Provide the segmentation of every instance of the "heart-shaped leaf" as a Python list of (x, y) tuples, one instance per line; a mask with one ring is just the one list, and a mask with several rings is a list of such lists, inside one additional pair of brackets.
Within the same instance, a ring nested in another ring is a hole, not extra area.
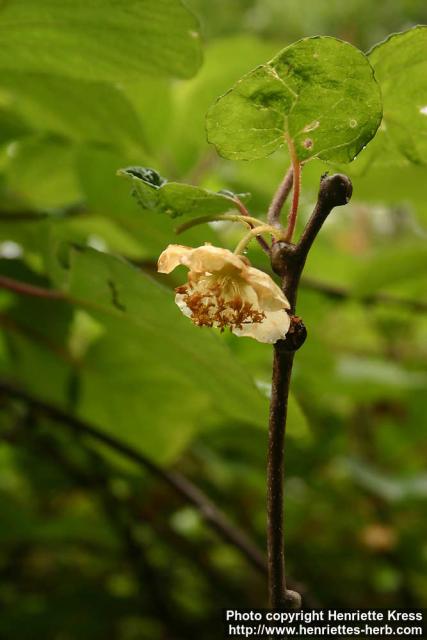
[(283, 50), (269, 62), (258, 67), (246, 75), (239, 81), (210, 108), (207, 115), (208, 140), (215, 145), (219, 153), (226, 158), (247, 160), (265, 157), (273, 152), (289, 139), (293, 142), (298, 160), (305, 161), (314, 158), (339, 162), (350, 162), (375, 134), (381, 120), (381, 101), (380, 90), (375, 80), (371, 66), (366, 56), (352, 45), (331, 37), (315, 37), (301, 40)]

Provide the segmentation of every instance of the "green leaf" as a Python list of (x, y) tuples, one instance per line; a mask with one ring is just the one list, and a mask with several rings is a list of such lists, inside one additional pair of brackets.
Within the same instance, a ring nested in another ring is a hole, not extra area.
[(179, 0), (128, 0), (122, 3), (115, 0), (61, 0), (44, 0), (42, 6), (32, 0), (14, 0), (14, 2), (2, 2), (0, 6), (1, 33), (0, 40), (0, 70), (5, 71), (24, 71), (32, 73), (48, 73), (87, 80), (123, 83), (129, 81), (140, 82), (143, 74), (191, 77), (197, 70), (201, 61), (200, 45), (197, 21), (188, 11)]
[(338, 162), (350, 162), (375, 134), (381, 119), (381, 101), (379, 88), (374, 78), (372, 69), (365, 55), (348, 43), (329, 37), (316, 37), (302, 40), (286, 48), (270, 61), (256, 68), (237, 82), (231, 90), (217, 100), (207, 113), (208, 140), (215, 145), (220, 155), (232, 159), (255, 159), (267, 156), (285, 143), (287, 136), (292, 140), (299, 160), (304, 161), (314, 158)]
[(369, 58), (382, 91), (384, 114), (381, 128), (386, 138), (390, 138), (393, 144), (406, 159), (414, 163), (427, 164), (427, 26), (419, 26), (405, 32), (392, 35), (385, 41), (374, 47), (370, 53)]
[(363, 265), (357, 272), (354, 280), (353, 291), (356, 295), (368, 295), (385, 287), (391, 287), (396, 283), (409, 278), (425, 278), (427, 271), (427, 251), (425, 242), (406, 242), (396, 246), (386, 247), (376, 252), (370, 259), (366, 259)]
[(291, 393), (288, 399), (288, 409), (286, 430), (288, 435), (296, 439), (305, 440), (309, 440), (311, 437), (311, 431), (309, 423), (300, 405), (294, 395)]
[[(10, 358), (8, 375), (18, 380), (23, 387), (30, 389), (36, 395), (66, 402), (69, 376), (69, 363), (63, 343), (67, 334), (73, 311), (67, 302), (47, 300), (28, 296), (13, 298), (13, 304), (5, 311), (7, 320), (1, 325), (6, 331), (7, 344), (10, 352)], [(0, 272), (4, 275), (38, 286), (46, 286), (45, 279), (37, 276), (18, 260), (0, 260)]]
[(257, 38), (253, 36), (246, 35), (225, 38), (207, 43), (204, 53), (204, 63), (198, 74), (188, 82), (174, 84), (173, 88), (175, 101), (174, 108), (174, 124), (169, 141), (174, 147), (174, 161), (178, 166), (182, 175), (188, 174), (204, 154), (214, 154), (213, 148), (206, 148), (205, 116), (208, 109), (214, 100), (236, 82), (249, 69), (257, 65), (260, 60), (265, 60), (271, 57), (276, 51), (274, 44)]
[[(166, 153), (170, 153), (171, 145), (170, 125), (176, 118), (176, 110), (171, 100), (172, 88), (176, 84), (170, 82), (168, 78), (161, 77), (145, 77), (143, 83), (126, 84), (122, 87), (123, 93), (132, 106), (140, 121), (143, 131), (144, 148), (152, 155), (157, 158), (164, 158)], [(141, 163), (141, 153), (137, 157), (137, 161)], [(174, 163), (176, 150), (174, 144)], [(181, 84), (186, 85), (188, 81)]]
[(264, 425), (267, 417), (266, 399), (260, 394), (244, 369), (212, 331), (195, 328), (176, 308), (171, 292), (125, 262), (94, 250), (72, 251), (69, 293), (75, 303), (85, 308), (106, 330), (101, 339), (92, 346), (82, 367), (78, 411), (81, 416), (159, 460), (167, 460), (178, 454), (198, 430), (225, 423), (232, 424)]
[(140, 121), (133, 107), (121, 89), (104, 83), (86, 81), (78, 79), (55, 76), (44, 73), (5, 73), (1, 74), (0, 87), (8, 101), (9, 108), (14, 108), (28, 126), (36, 130), (54, 133), (78, 142), (86, 142), (110, 144), (121, 148), (138, 149), (140, 154), (143, 143), (143, 135)]
[(82, 197), (75, 173), (74, 158), (75, 151), (73, 147), (57, 139), (35, 137), (22, 140), (13, 145), (10, 162), (6, 169), (7, 188), (22, 205), (36, 209), (53, 208), (60, 208), (71, 203), (80, 202)]
[[(157, 261), (158, 256), (170, 242), (175, 233), (176, 222), (167, 216), (162, 216), (152, 210), (144, 210), (141, 216), (141, 210), (135, 198), (129, 197), (128, 181), (115, 179), (117, 168), (128, 162), (130, 158), (124, 156), (113, 149), (86, 146), (80, 149), (77, 159), (77, 168), (85, 201), (91, 213), (109, 217), (115, 220), (140, 245), (146, 259)], [(191, 246), (198, 246), (206, 242), (218, 245), (218, 237), (214, 229), (207, 225), (195, 227), (186, 232), (185, 243)]]
[(8, 142), (22, 137), (31, 132), (27, 124), (11, 105), (9, 103), (7, 107), (5, 107), (0, 105), (0, 146)]
[(348, 457), (343, 460), (345, 463), (345, 471), (362, 487), (377, 496), (380, 496), (383, 500), (392, 502), (407, 501), (412, 498), (421, 498), (425, 499), (427, 496), (427, 475), (423, 473), (407, 476), (395, 476), (387, 475), (364, 461), (355, 457)]
[[(148, 210), (154, 210), (169, 215), (172, 219), (182, 215), (195, 216), (221, 214), (237, 208), (232, 194), (227, 192), (212, 192), (202, 188), (174, 182), (168, 182), (153, 169), (137, 167), (131, 167), (121, 170), (117, 173), (131, 180), (133, 184), (133, 194), (142, 208)], [(240, 199), (246, 199), (248, 194), (237, 194)]]

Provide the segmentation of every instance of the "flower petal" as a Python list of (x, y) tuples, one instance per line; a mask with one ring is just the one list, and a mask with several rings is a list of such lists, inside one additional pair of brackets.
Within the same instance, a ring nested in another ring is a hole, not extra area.
[(240, 272), (248, 267), (243, 258), (234, 254), (229, 250), (207, 244), (193, 249), (192, 252), (184, 256), (182, 263), (186, 265), (192, 272), (199, 273), (215, 273), (221, 271)]
[(183, 294), (177, 293), (175, 297), (175, 302), (183, 314), (187, 317), (191, 318), (192, 316), (192, 312), (191, 310), (187, 305), (185, 301), (185, 297)]
[(244, 324), (241, 328), (233, 328), (232, 330), (235, 335), (240, 336), (244, 336), (253, 338), (259, 342), (273, 344), (279, 340), (285, 338), (290, 326), (290, 316), (283, 310), (277, 310), (275, 311), (265, 311), (265, 319), (259, 323)]
[(170, 245), (163, 251), (158, 260), (158, 272), (167, 274), (172, 272), (179, 264), (183, 264), (183, 259), (190, 253), (194, 251), (194, 249), (186, 246), (172, 244), (174, 245)]
[(177, 288), (175, 301), (182, 313), (191, 319), (198, 326), (218, 327), (222, 331), (228, 326), (236, 335), (251, 337), (261, 342), (272, 343), (285, 338), (290, 326), (290, 319), (285, 310), (291, 308), (283, 292), (267, 274), (251, 266), (245, 257), (237, 255), (226, 249), (207, 244), (201, 247), (193, 248), (180, 245), (169, 245), (161, 255), (158, 262), (158, 272), (169, 273), (181, 264), (189, 268), (188, 283)]
[(158, 272), (163, 273), (169, 273), (175, 269), (180, 264), (185, 265), (193, 274), (214, 273), (221, 271), (235, 272), (239, 273), (248, 268), (246, 259), (236, 255), (229, 250), (207, 244), (196, 248), (173, 244), (168, 246), (161, 254), (158, 261)]
[(253, 267), (247, 267), (242, 275), (247, 282), (255, 289), (259, 299), (259, 305), (263, 310), (270, 309), (289, 309), (290, 305), (286, 297), (280, 288), (272, 279), (269, 275)]

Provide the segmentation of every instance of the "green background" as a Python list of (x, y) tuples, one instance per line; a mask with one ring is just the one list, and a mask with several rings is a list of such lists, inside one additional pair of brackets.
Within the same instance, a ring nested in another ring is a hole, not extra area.
[[(250, 192), (250, 214), (261, 218), (290, 161), (282, 148), (267, 158), (247, 162), (222, 159), (206, 141), (205, 115), (212, 102), (245, 74), (299, 38), (317, 35), (336, 36), (365, 51), (394, 32), (427, 22), (425, 0), (299, 2), (292, 0), (188, 0), (186, 9), (176, 0), (92, 1), (12, 0), (0, 4), (0, 285), (8, 278), (60, 293), (57, 301), (0, 289), (0, 638), (7, 640), (159, 640), (221, 637), (221, 607), (266, 607), (266, 576), (204, 521), (203, 513), (181, 497), (156, 473), (71, 428), (43, 408), (12, 396), (11, 387), (96, 427), (163, 469), (189, 478), (264, 552), (265, 544), (265, 477), (271, 346), (192, 326), (173, 303), (173, 287), (185, 281), (184, 269), (167, 277), (156, 274), (157, 255), (171, 242), (197, 246), (206, 241), (233, 249), (243, 233), (237, 224), (195, 227), (176, 238), (177, 221), (154, 209), (142, 210), (131, 196), (132, 183), (116, 175), (117, 169), (137, 165), (152, 167), (168, 179), (215, 191)], [(307, 606), (366, 607), (427, 607), (427, 423), (427, 297), (426, 115), (419, 110), (427, 103), (425, 31), (416, 30), (370, 54), (384, 98), (384, 127), (353, 163), (338, 168), (351, 176), (354, 189), (351, 204), (333, 211), (309, 256), (297, 306), (308, 330), (308, 340), (296, 357), (286, 447), (286, 547), (288, 580), (302, 592)], [(298, 233), (315, 204), (320, 174), (336, 169), (315, 159), (304, 167)], [(265, 257), (254, 242), (247, 255), (255, 266), (270, 271)], [(224, 198), (216, 196), (209, 201), (214, 211), (222, 210)]]

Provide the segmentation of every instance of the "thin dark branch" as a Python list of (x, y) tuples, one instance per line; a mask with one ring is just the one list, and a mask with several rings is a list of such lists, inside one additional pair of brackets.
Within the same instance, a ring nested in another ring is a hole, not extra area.
[(8, 222), (12, 223), (17, 222), (38, 222), (50, 217), (52, 216), (47, 213), (40, 213), (28, 211), (19, 211), (15, 212), (0, 212), (0, 222)]
[[(285, 552), (283, 532), (284, 449), (289, 391), (295, 350), (302, 344), (306, 335), (305, 329), (299, 333), (294, 333), (292, 321), (291, 328), (285, 340), (277, 342), (274, 347), (274, 355), (269, 427), (269, 439), (267, 469), (267, 521), (268, 573), (270, 607), (275, 608), (299, 608), (301, 604), (300, 594), (287, 589), (285, 574)], [(333, 207), (345, 204), (351, 195), (351, 182), (344, 176), (338, 174), (334, 176), (322, 178), (316, 207), (297, 245), (285, 242), (275, 242), (272, 248), (272, 268), (282, 279), (282, 288), (290, 304), (291, 319), (297, 327), (301, 320), (295, 317), (298, 287), (309, 249), (327, 216)], [(301, 340), (294, 342), (297, 335), (301, 335)]]
[(294, 355), (292, 352), (283, 354), (279, 347), (275, 345), (274, 352), (272, 386), (272, 394), (270, 406), (269, 435), (267, 473), (267, 522), (269, 586), (269, 592), (270, 604), (272, 608), (282, 608), (286, 606), (286, 597), (287, 591), (285, 575), (285, 561), (283, 537), (283, 504), (284, 448), (287, 408), (293, 359)]
[[(169, 629), (181, 630), (180, 639), (188, 636), (188, 627), (183, 628), (182, 621), (168, 603), (165, 591), (165, 585), (161, 583), (157, 573), (149, 561), (146, 546), (134, 533), (132, 520), (129, 516), (127, 502), (117, 497), (112, 490), (110, 484), (110, 470), (100, 455), (87, 445), (83, 447), (88, 459), (85, 466), (89, 468), (91, 472), (72, 461), (66, 450), (53, 434), (40, 433), (33, 428), (37, 422), (33, 409), (28, 412), (31, 419), (31, 429), (23, 429), (20, 425), (4, 439), (10, 442), (22, 444), (28, 448), (33, 449), (38, 456), (43, 456), (79, 485), (92, 491), (98, 499), (105, 515), (119, 539), (128, 563), (129, 569), (133, 572), (138, 583), (141, 602), (146, 596), (154, 610), (163, 622), (167, 623)], [(147, 584), (151, 585), (149, 589), (145, 588)]]
[(180, 473), (164, 469), (142, 454), (112, 436), (50, 404), (34, 397), (30, 394), (6, 382), (0, 382), (0, 393), (23, 401), (52, 419), (58, 421), (74, 430), (103, 444), (147, 470), (153, 475), (169, 486), (178, 494), (198, 510), (208, 525), (213, 529), (227, 542), (237, 548), (258, 571), (266, 572), (266, 563), (263, 555), (242, 530), (234, 526), (204, 493)]
[(351, 197), (352, 193), (352, 186), (350, 180), (344, 175), (340, 174), (336, 174), (332, 176), (323, 176), (321, 183), (316, 206), (305, 228), (297, 245), (297, 249), (300, 256), (305, 259), (317, 235), (330, 212), (334, 207), (347, 204)]
[(61, 209), (40, 212), (23, 210), (13, 211), (0, 211), (0, 223), (39, 222), (48, 219), (62, 219), (77, 216), (87, 212), (86, 206), (80, 202)]
[(284, 204), (293, 186), (293, 170), (291, 166), (286, 173), (275, 194), (272, 200), (268, 211), (267, 220), (269, 225), (280, 227), (280, 215)]
[(66, 300), (67, 296), (64, 292), (57, 290), (43, 288), (24, 282), (13, 279), (6, 276), (0, 275), (0, 288), (1, 288), (23, 295), (53, 300)]
[(111, 488), (109, 478), (109, 470), (102, 457), (90, 447), (84, 447), (89, 458), (92, 476), (98, 487), (98, 495), (102, 504), (104, 511), (112, 526), (116, 531), (128, 560), (129, 566), (133, 570), (138, 581), (140, 597), (146, 596), (151, 603), (153, 609), (170, 630), (174, 630), (177, 638), (187, 638), (189, 629), (182, 619), (177, 610), (170, 606), (170, 596), (167, 592), (166, 587), (149, 559), (147, 546), (140, 538), (135, 535), (132, 520), (129, 516), (127, 505), (115, 495)]

